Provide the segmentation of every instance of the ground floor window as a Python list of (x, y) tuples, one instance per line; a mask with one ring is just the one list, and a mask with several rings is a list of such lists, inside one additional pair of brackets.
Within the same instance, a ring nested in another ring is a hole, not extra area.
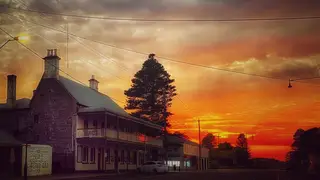
[(82, 156), (81, 154), (82, 158), (82, 163), (88, 163), (88, 156), (89, 148), (87, 146), (83, 146), (82, 149), (82, 154), (81, 152)]
[(171, 167), (175, 166), (178, 167), (180, 166), (180, 161), (174, 161), (168, 160), (167, 163), (168, 166)]
[(134, 151), (133, 158), (133, 164), (137, 164), (137, 151)]
[(124, 164), (125, 159), (124, 154), (125, 156), (124, 152), (125, 154), (124, 150), (121, 150), (120, 160), (121, 164)]
[(110, 157), (111, 157), (110, 153), (110, 149), (106, 149), (105, 157), (106, 159), (106, 163), (110, 163)]
[(77, 162), (80, 163), (82, 162), (82, 158), (81, 160), (82, 156), (81, 158), (82, 147), (83, 146), (79, 145), (77, 147)]
[(90, 151), (90, 161), (91, 163), (95, 163), (95, 148), (91, 148)]
[(126, 163), (130, 163), (131, 161), (130, 162), (131, 158), (130, 160), (131, 155), (130, 150), (127, 150), (127, 152)]
[(191, 167), (191, 164), (189, 160), (185, 160), (187, 161), (184, 161), (184, 167), (189, 167), (187, 168)]

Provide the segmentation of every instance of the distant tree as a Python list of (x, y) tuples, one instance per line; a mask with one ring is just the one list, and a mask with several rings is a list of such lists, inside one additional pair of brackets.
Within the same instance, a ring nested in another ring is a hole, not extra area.
[(154, 58), (155, 54), (150, 54), (148, 59), (143, 64), (142, 69), (137, 72), (132, 80), (132, 84), (130, 88), (123, 93), (127, 96), (127, 103), (124, 109), (130, 110), (132, 115), (139, 118), (155, 122), (160, 124), (160, 125), (169, 127), (170, 125), (168, 122), (168, 117), (172, 115), (172, 114), (168, 109), (172, 104), (173, 97), (177, 95), (176, 92), (176, 88), (173, 84), (175, 79), (171, 79), (170, 75), (160, 63)]
[(240, 133), (237, 139), (235, 151), (235, 156), (237, 164), (243, 166), (248, 166), (250, 161), (249, 158), (250, 160), (251, 155), (249, 150), (248, 143), (246, 136), (242, 133)]
[(221, 143), (218, 145), (218, 149), (221, 150), (233, 150), (234, 147), (228, 142), (223, 142), (225, 143)]
[(202, 146), (208, 148), (210, 150), (212, 150), (217, 144), (215, 136), (211, 133), (208, 133), (202, 140)]
[(247, 139), (245, 135), (245, 134), (242, 133), (240, 134), (239, 135), (236, 142), (236, 146), (240, 148), (248, 148), (248, 144)]
[(183, 133), (177, 131), (172, 134), (173, 135), (180, 138), (187, 140), (189, 140), (189, 137)]

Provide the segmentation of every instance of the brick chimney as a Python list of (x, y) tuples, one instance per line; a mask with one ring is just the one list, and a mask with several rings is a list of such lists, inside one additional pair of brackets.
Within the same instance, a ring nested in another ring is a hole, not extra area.
[(15, 107), (16, 103), (16, 77), (17, 79), (16, 75), (8, 75), (7, 78), (7, 102), (6, 100), (7, 105), (11, 108)]
[(59, 77), (59, 62), (60, 58), (57, 54), (57, 49), (48, 49), (47, 52), (47, 56), (44, 58), (43, 58), (45, 62), (44, 69), (44, 74), (43, 78), (53, 78), (58, 79)]
[(91, 78), (89, 81), (89, 85), (91, 89), (98, 91), (98, 83), (99, 83), (95, 78), (93, 74)]

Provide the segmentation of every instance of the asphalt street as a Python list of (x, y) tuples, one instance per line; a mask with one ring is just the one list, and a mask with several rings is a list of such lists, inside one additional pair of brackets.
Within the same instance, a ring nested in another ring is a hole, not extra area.
[(210, 171), (198, 172), (176, 172), (164, 174), (151, 174), (147, 175), (143, 174), (135, 174), (137, 173), (123, 175), (103, 177), (87, 178), (80, 178), (83, 180), (99, 180), (97, 179), (104, 180), (102, 179), (111, 180), (128, 180), (141, 179), (164, 180), (206, 180), (210, 179), (215, 180), (288, 180), (285, 176), (285, 172), (274, 170), (208, 170)]

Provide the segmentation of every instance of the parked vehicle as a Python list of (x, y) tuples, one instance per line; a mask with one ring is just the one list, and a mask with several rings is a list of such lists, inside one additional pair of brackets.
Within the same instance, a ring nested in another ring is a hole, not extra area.
[(165, 173), (169, 171), (169, 170), (168, 166), (163, 163), (164, 162), (158, 161), (151, 161), (144, 163), (142, 166), (137, 169), (139, 171), (137, 172), (146, 173)]

